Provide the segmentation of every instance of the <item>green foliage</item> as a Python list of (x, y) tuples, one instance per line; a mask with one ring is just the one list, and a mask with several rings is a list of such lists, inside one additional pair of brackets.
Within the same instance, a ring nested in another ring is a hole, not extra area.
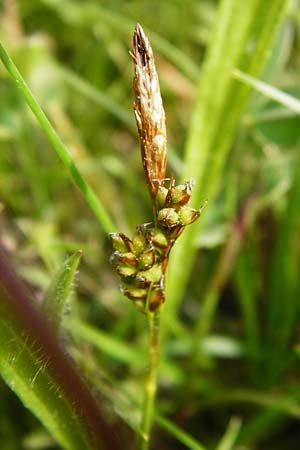
[(8, 311), (1, 308), (0, 333), (1, 352), (0, 365), (0, 371), (3, 378), (10, 387), (19, 397), (27, 408), (34, 413), (51, 433), (64, 449), (88, 449), (92, 448), (85, 433), (80, 425), (80, 418), (75, 415), (71, 404), (65, 397), (61, 388), (54, 382), (53, 378), (47, 369), (47, 360), (40, 355), (37, 350), (32, 348), (29, 343), (25, 341), (18, 328), (9, 320)]
[[(53, 337), (52, 328), (48, 328), (48, 323), (31, 304), (26, 296), (25, 288), (15, 277), (4, 254), (1, 251), (0, 278), (0, 373), (6, 383), (18, 396), (26, 407), (42, 422), (62, 448), (69, 450), (83, 449), (90, 450), (101, 443), (95, 429), (91, 425), (91, 411), (95, 407), (88, 391), (76, 372), (75, 366), (61, 348), (58, 342)], [(69, 290), (68, 279), (59, 288)], [(57, 319), (61, 304), (57, 304), (56, 321), (54, 325), (58, 326)], [(67, 387), (66, 382), (70, 384), (71, 388)], [(101, 417), (98, 417), (100, 427)], [(51, 307), (51, 313), (55, 312)]]
[(95, 213), (106, 232), (114, 228), (107, 214), (93, 191), (81, 175), (76, 165), (73, 161), (67, 150), (44, 113), (35, 99), (18, 70), (1, 44), (0, 45), (0, 57), (4, 65), (8, 71), (20, 92), (24, 97), (28, 105), (36, 117), (45, 133), (62, 161), (69, 171), (71, 176), (75, 182), (82, 191), (86, 200), (90, 205), (92, 209)]
[[(193, 204), (198, 205), (206, 199), (212, 202), (219, 191), (226, 158), (235, 138), (235, 134), (242, 112), (250, 93), (249, 89), (245, 85), (237, 83), (233, 76), (233, 71), (237, 68), (254, 76), (258, 75), (262, 70), (268, 55), (270, 46), (275, 38), (281, 18), (284, 14), (287, 1), (278, 0), (271, 3), (251, 0), (245, 4), (238, 1), (223, 0), (220, 4), (218, 15), (215, 24), (210, 47), (203, 68), (195, 106), (191, 120), (186, 143), (184, 165), (182, 177), (187, 178), (193, 176), (196, 182), (198, 195), (193, 196)], [(172, 259), (182, 261), (180, 266), (171, 261), (169, 283), (170, 313), (176, 312), (190, 273), (196, 250), (195, 240), (201, 224), (197, 226), (190, 228), (181, 240)]]

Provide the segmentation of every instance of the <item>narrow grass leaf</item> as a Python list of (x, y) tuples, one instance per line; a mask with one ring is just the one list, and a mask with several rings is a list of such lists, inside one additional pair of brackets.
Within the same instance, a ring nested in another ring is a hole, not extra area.
[(282, 395), (271, 393), (266, 393), (262, 391), (240, 388), (233, 389), (225, 389), (207, 402), (208, 407), (213, 407), (215, 405), (227, 404), (231, 405), (244, 403), (250, 405), (259, 406), (266, 409), (271, 409), (279, 411), (281, 413), (297, 419), (300, 419), (299, 397), (295, 396), (295, 394), (286, 395)]
[(240, 255), (234, 270), (234, 278), (239, 300), (244, 322), (246, 336), (249, 349), (255, 351), (259, 346), (260, 335), (258, 315), (258, 308), (256, 300), (256, 292), (253, 274), (247, 251), (243, 251)]
[(241, 419), (233, 417), (229, 422), (229, 423), (224, 435), (220, 441), (216, 448), (216, 450), (233, 450), (241, 427)]
[[(269, 365), (268, 370), (264, 372), (265, 377), (269, 376), (272, 379), (276, 378), (285, 365), (293, 358), (293, 352), (291, 348), (294, 331), (299, 313), (299, 293), (300, 289), (299, 276), (299, 269), (300, 255), (299, 246), (294, 244), (298, 242), (299, 235), (300, 219), (299, 213), (300, 193), (300, 180), (299, 176), (300, 164), (300, 160), (294, 162), (292, 170), (293, 183), (288, 198), (275, 248), (269, 280), (270, 290), (268, 306), (268, 313), (266, 331), (267, 343), (269, 355), (268, 361)], [(277, 330), (275, 335), (273, 330)]]
[(73, 318), (67, 321), (65, 326), (71, 331), (73, 335), (83, 340), (92, 344), (102, 352), (106, 354), (115, 360), (124, 363), (135, 366), (144, 367), (146, 357), (146, 353), (142, 354), (137, 350), (107, 333), (95, 327), (80, 320)]
[(77, 75), (73, 72), (61, 66), (58, 69), (58, 70), (63, 80), (87, 98), (101, 106), (115, 117), (127, 127), (135, 133), (136, 133), (136, 126), (134, 122), (134, 118), (132, 113), (123, 108), (109, 97), (102, 92), (97, 89), (88, 82)]
[(206, 450), (206, 448), (190, 435), (182, 429), (166, 418), (156, 412), (154, 415), (154, 419), (157, 424), (175, 438), (185, 446), (185, 448), (192, 450)]
[[(75, 336), (93, 345), (102, 352), (115, 360), (141, 369), (145, 369), (145, 361), (147, 361), (147, 356), (146, 352), (134, 348), (108, 333), (80, 320), (72, 318), (63, 325)], [(182, 383), (183, 379), (183, 374), (179, 367), (164, 360), (161, 363), (161, 374), (176, 383)]]
[(267, 97), (275, 101), (284, 106), (295, 113), (300, 114), (300, 101), (288, 94), (275, 87), (268, 84), (236, 69), (233, 72), (233, 77), (252, 87), (257, 91), (261, 93)]
[(19, 91), (26, 101), (55, 150), (65, 166), (68, 170), (73, 180), (82, 192), (87, 202), (95, 214), (106, 233), (113, 231), (115, 228), (108, 214), (100, 202), (94, 191), (92, 189), (84, 179), (68, 151), (52, 126), (50, 122), (34, 97), (17, 68), (0, 42), (0, 57), (3, 63), (17, 87)]

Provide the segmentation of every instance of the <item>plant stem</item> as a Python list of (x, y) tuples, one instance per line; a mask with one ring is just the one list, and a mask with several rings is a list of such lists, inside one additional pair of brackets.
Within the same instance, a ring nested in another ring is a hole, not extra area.
[(144, 388), (144, 398), (143, 415), (141, 427), (142, 435), (141, 446), (141, 450), (146, 450), (149, 448), (150, 434), (153, 418), (155, 397), (157, 388), (157, 380), (159, 361), (159, 342), (160, 320), (160, 314), (159, 310), (153, 313), (149, 312), (147, 316), (149, 328), (149, 366)]
[(73, 180), (82, 192), (87, 202), (93, 211), (105, 231), (108, 232), (113, 231), (115, 228), (109, 216), (95, 193), (83, 177), (79, 171), (68, 151), (54, 129), (43, 111), (36, 100), (13, 62), (0, 42), (0, 58), (21, 93), (32, 111), (49, 140), (52, 144), (58, 155), (69, 172)]

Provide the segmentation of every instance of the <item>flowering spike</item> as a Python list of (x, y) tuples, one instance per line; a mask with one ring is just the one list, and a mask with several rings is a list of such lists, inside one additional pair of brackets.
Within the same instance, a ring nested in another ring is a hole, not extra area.
[(167, 184), (165, 178), (167, 158), (166, 151), (166, 134), (165, 117), (155, 65), (151, 46), (140, 25), (136, 24), (133, 38), (133, 51), (131, 55), (134, 61), (135, 73), (133, 86), (135, 95), (134, 109), (140, 141), (142, 160), (148, 187), (154, 208), (154, 223), (148, 223), (138, 226), (132, 240), (122, 233), (111, 233), (111, 238), (114, 252), (110, 259), (111, 263), (120, 277), (122, 293), (132, 300), (136, 308), (146, 314), (152, 314), (161, 308), (165, 299), (165, 280), (170, 252), (175, 242), (187, 226), (197, 220), (205, 204), (198, 210), (188, 207), (193, 184), (192, 179), (181, 185), (177, 185), (172, 174)]
[(154, 199), (159, 186), (163, 181), (165, 177), (167, 160), (165, 115), (159, 85), (158, 77), (155, 66), (153, 53), (149, 41), (141, 27), (138, 23), (135, 28), (133, 39), (133, 50), (132, 55), (134, 63), (135, 74), (133, 85), (135, 96), (134, 109), (140, 141), (142, 160), (145, 172), (150, 195)]

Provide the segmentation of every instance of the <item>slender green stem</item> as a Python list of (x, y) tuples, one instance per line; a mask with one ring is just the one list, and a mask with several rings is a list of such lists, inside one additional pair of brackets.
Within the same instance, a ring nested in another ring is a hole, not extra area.
[(157, 388), (157, 380), (159, 361), (159, 342), (160, 320), (160, 312), (157, 311), (153, 313), (148, 313), (149, 335), (149, 366), (147, 376), (145, 382), (143, 414), (141, 429), (142, 433), (141, 450), (146, 450), (149, 448), (150, 434), (153, 418), (155, 397)]
[(115, 228), (110, 218), (95, 193), (83, 177), (79, 171), (68, 151), (59, 137), (45, 114), (39, 105), (13, 62), (0, 42), (0, 57), (4, 65), (38, 121), (41, 127), (52, 144), (58, 155), (68, 170), (73, 180), (82, 192), (87, 202), (93, 211), (105, 231), (108, 232), (113, 231)]

